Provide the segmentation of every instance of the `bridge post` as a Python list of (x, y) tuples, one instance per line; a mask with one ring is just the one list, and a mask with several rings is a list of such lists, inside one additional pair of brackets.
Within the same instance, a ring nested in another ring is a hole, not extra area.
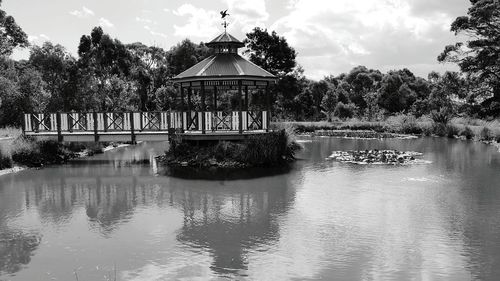
[(62, 132), (61, 127), (61, 116), (60, 112), (57, 112), (56, 115), (56, 124), (57, 130), (58, 142), (62, 142), (63, 140)]
[(267, 112), (266, 117), (266, 121), (267, 126), (266, 127), (266, 132), (269, 132), (270, 121), (271, 109), (271, 100), (269, 90), (269, 83), (268, 81), (265, 89), (266, 101)]
[(130, 114), (130, 124), (131, 136), (131, 140), (132, 144), (135, 144), (136, 142), (135, 130), (134, 125), (134, 114), (132, 111)]
[(239, 109), (238, 114), (239, 134), (243, 134), (242, 111), (243, 106), (242, 101), (242, 80), (238, 80), (238, 93)]
[[(205, 114), (206, 107), (205, 102), (205, 85), (204, 81), (201, 81), (201, 110), (202, 114), (201, 119), (202, 127), (202, 134), (205, 134), (206, 132), (206, 128), (205, 119), (206, 121)], [(199, 119), (198, 121), (200, 121)]]
[(94, 140), (95, 142), (99, 142), (98, 127), (98, 116), (97, 112), (94, 111), (93, 113), (94, 129)]

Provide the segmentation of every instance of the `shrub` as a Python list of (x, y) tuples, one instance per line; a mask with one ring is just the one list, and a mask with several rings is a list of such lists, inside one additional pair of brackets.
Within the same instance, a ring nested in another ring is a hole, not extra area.
[(422, 128), (418, 126), (416, 119), (413, 115), (402, 115), (400, 119), (399, 118), (400, 122), (399, 126), (400, 128), (400, 132), (406, 134), (421, 134), (422, 132)]
[(431, 112), (430, 116), (432, 120), (436, 123), (444, 124), (448, 124), (451, 120), (453, 116), (452, 112), (448, 109), (446, 108), (442, 108), (438, 111), (435, 110)]
[(460, 131), (460, 136), (462, 136), (469, 140), (474, 138), (474, 133), (471, 129), (470, 127), (466, 126), (465, 126), (463, 130)]
[(340, 102), (336, 105), (334, 112), (334, 115), (340, 118), (344, 119), (348, 118), (352, 118), (355, 114), (357, 110), (357, 106), (351, 103), (347, 104)]
[(13, 165), (12, 160), (10, 155), (4, 151), (4, 150), (0, 145), (0, 170), (11, 168), (12, 168)]
[(441, 123), (434, 123), (432, 127), (432, 133), (438, 136), (442, 137), (446, 135), (447, 135), (447, 129), (445, 124)]
[(453, 125), (449, 124), (445, 126), (446, 136), (449, 138), (453, 138), (459, 134), (459, 131), (457, 127)]
[(20, 164), (32, 167), (39, 167), (48, 164), (58, 164), (63, 163), (73, 157), (75, 157), (73, 153), (66, 149), (59, 143), (55, 141), (49, 140), (38, 141), (32, 137), (20, 136), (12, 143), (12, 160)]
[(483, 128), (480, 133), (480, 140), (489, 141), (491, 141), (493, 138), (491, 131), (488, 127), (483, 127)]

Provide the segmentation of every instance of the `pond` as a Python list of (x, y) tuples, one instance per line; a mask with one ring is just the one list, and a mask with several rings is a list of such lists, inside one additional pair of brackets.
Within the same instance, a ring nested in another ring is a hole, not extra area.
[[(496, 148), (479, 143), (438, 138), (361, 140), (318, 138), (303, 138), (304, 149), (297, 155), (299, 160), (288, 169), (280, 171), (247, 170), (236, 176), (218, 176), (212, 179), (184, 176), (178, 177), (156, 165), (152, 158), (167, 149), (166, 143), (144, 144), (115, 150), (92, 158), (77, 160), (65, 165), (25, 171), (0, 177), (0, 280), (116, 280), (215, 280), (223, 279), (254, 280), (405, 280), (409, 279), (426, 280), (493, 280), (500, 276), (500, 154)], [(333, 150), (392, 149), (421, 152), (428, 163), (415, 165), (358, 165), (327, 160)]]

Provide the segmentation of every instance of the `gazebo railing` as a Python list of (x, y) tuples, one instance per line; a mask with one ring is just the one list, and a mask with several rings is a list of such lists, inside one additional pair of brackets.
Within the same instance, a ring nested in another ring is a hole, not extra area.
[(23, 128), (26, 133), (34, 134), (49, 133), (79, 133), (83, 134), (88, 133), (108, 133), (161, 132), (199, 132), (203, 133), (218, 132), (239, 132), (264, 130), (268, 130), (268, 111), (207, 111), (203, 112), (197, 111), (159, 111), (157, 112), (85, 112), (53, 113), (35, 113), (25, 114)]

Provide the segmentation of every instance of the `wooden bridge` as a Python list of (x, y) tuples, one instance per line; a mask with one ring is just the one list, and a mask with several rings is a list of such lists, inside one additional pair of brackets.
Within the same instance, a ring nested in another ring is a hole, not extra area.
[(150, 141), (165, 141), (174, 135), (184, 140), (240, 140), (252, 135), (265, 133), (269, 131), (269, 116), (267, 111), (232, 111), (228, 112), (220, 111), (207, 111), (203, 112), (191, 111), (164, 111), (160, 112), (114, 112), (56, 113), (24, 114), (23, 131), (24, 135), (56, 139), (61, 142), (100, 142), (119, 141), (123, 142)]

